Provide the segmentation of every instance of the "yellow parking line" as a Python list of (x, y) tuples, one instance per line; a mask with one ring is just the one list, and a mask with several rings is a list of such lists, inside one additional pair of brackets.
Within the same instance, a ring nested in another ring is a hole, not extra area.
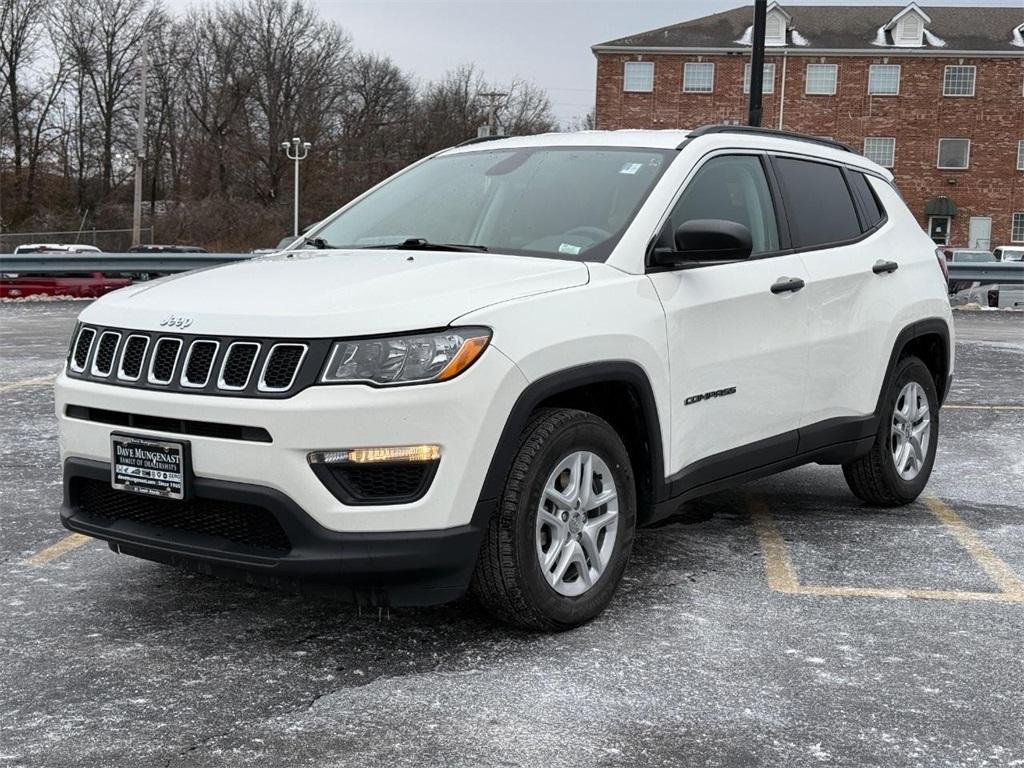
[(748, 498), (748, 507), (761, 544), (769, 587), (776, 592), (795, 593), (801, 588), (786, 545), (764, 501), (758, 498)]
[(47, 385), (53, 383), (56, 377), (54, 374), (50, 376), (40, 377), (25, 379), (4, 384), (0, 384), (0, 394), (20, 389)]
[(862, 587), (800, 584), (788, 548), (765, 502), (760, 498), (748, 497), (748, 508), (762, 550), (766, 576), (770, 589), (779, 593), (831, 597), (862, 597), (886, 599), (914, 599), (1014, 603), (1024, 603), (1024, 584), (1005, 563), (992, 552), (955, 512), (938, 499), (930, 498), (923, 499), (930, 511), (948, 528), (977, 563), (999, 586), (999, 592)]
[(960, 404), (944, 404), (941, 408), (946, 409), (973, 410), (1008, 411), (1017, 411), (1024, 410), (1024, 405), (982, 405)]
[(938, 498), (928, 497), (922, 499), (928, 508), (953, 534), (961, 545), (993, 580), (1004, 593), (1018, 595), (1024, 599), (1024, 584), (1009, 567), (984, 544), (980, 538), (954, 511)]
[(54, 544), (44, 549), (26, 560), (24, 565), (35, 566), (40, 566), (50, 562), (64, 554), (77, 548), (91, 541), (91, 537), (76, 533), (72, 533)]

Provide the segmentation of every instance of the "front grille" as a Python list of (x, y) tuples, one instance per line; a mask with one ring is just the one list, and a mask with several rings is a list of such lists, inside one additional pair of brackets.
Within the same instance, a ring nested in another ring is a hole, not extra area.
[(162, 338), (157, 341), (150, 365), (150, 372), (149, 379), (151, 383), (166, 384), (170, 383), (182, 344), (181, 339), (169, 338)]
[(188, 352), (181, 380), (183, 386), (198, 388), (202, 388), (208, 383), (213, 363), (218, 347), (217, 342), (205, 340), (193, 342)]
[(104, 331), (100, 336), (92, 368), (93, 375), (105, 377), (110, 375), (120, 339), (120, 334), (113, 331)]
[(124, 344), (118, 375), (120, 379), (137, 380), (140, 375), (145, 355), (149, 342), (149, 337), (140, 335), (130, 335)]
[(260, 389), (266, 391), (283, 391), (289, 389), (298, 371), (299, 366), (305, 355), (306, 349), (305, 345), (297, 344), (277, 344), (270, 351), (260, 380)]
[(71, 343), (66, 373), (73, 378), (92, 380), (122, 387), (152, 389), (179, 393), (276, 399), (287, 398), (316, 383), (333, 343), (331, 338), (303, 340), (199, 335), (132, 330), (82, 325)]
[(290, 540), (274, 515), (262, 507), (234, 502), (197, 498), (180, 501), (140, 495), (114, 489), (106, 482), (83, 478), (75, 478), (73, 490), (74, 500), (82, 513), (91, 517), (112, 521), (129, 521), (158, 529), (167, 529), (223, 539), (257, 550), (263, 550), (279, 554), (291, 550)]
[(88, 362), (88, 358), (95, 336), (95, 330), (91, 328), (81, 328), (75, 344), (72, 359), (72, 369), (76, 371), (84, 371)]

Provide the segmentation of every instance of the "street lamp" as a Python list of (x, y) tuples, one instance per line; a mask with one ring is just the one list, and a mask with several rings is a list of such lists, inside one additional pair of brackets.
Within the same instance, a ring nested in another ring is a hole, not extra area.
[(298, 137), (294, 137), (291, 142), (286, 141), (282, 142), (281, 146), (288, 158), (294, 161), (294, 236), (297, 238), (299, 234), (299, 163), (307, 157), (311, 144), (310, 142), (304, 142)]

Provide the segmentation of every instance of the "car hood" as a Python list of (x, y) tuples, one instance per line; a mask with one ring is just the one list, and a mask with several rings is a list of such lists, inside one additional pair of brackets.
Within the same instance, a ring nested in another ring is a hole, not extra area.
[[(195, 334), (316, 338), (398, 332), (445, 326), (461, 315), (493, 304), (585, 284), (590, 274), (583, 263), (551, 259), (491, 254), (376, 250), (324, 250), (274, 254), (137, 284), (108, 295), (86, 308), (81, 317), (82, 322), (142, 330), (178, 329)], [(188, 319), (176, 326), (168, 324), (171, 316)]]

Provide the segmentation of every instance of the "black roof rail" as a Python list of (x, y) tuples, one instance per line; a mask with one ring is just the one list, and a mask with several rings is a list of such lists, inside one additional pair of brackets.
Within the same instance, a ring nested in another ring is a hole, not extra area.
[(501, 135), (496, 135), (492, 136), (480, 136), (465, 140), (453, 146), (455, 147), (459, 147), (501, 139), (510, 138), (509, 136)]
[(690, 140), (706, 135), (722, 133), (730, 133), (749, 134), (782, 138), (807, 142), (827, 146), (831, 148), (853, 153), (852, 149), (846, 145), (834, 140), (800, 133), (793, 131), (742, 125), (715, 124), (702, 126), (690, 132), (685, 141), (677, 147), (680, 149)]

